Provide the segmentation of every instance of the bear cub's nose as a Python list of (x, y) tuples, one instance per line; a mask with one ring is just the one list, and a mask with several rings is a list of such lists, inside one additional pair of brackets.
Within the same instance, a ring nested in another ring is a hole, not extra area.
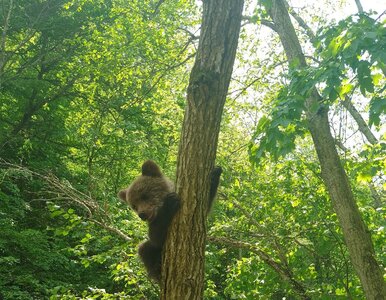
[(146, 213), (139, 213), (138, 215), (141, 219), (145, 221), (147, 218), (147, 217)]

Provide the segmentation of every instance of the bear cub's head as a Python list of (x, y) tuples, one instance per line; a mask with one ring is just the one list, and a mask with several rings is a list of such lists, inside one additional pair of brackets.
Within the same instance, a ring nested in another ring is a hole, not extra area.
[(167, 177), (163, 175), (159, 167), (155, 162), (148, 160), (143, 163), (142, 168), (142, 174), (134, 180), (128, 188), (121, 190), (118, 194), (119, 198), (130, 206), (138, 215), (141, 219), (150, 223), (156, 219), (159, 208), (162, 207), (166, 195), (174, 191), (174, 185)]

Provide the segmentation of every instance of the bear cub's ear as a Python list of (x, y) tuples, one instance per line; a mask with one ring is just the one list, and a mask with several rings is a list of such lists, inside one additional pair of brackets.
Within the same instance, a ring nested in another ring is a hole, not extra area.
[(144, 162), (142, 166), (142, 174), (143, 176), (158, 177), (162, 177), (162, 173), (160, 169), (156, 163), (150, 160), (148, 160)]
[(118, 196), (123, 202), (126, 202), (127, 198), (126, 200), (127, 193), (127, 189), (122, 189), (124, 190), (119, 191)]

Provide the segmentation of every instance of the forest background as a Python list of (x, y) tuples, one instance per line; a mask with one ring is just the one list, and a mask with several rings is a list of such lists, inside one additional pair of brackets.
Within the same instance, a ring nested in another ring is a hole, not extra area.
[[(200, 4), (192, 1), (109, 0), (49, 1), (5, 0), (1, 4), (0, 78), (0, 299), (74, 299), (78, 298), (113, 299), (158, 299), (158, 288), (148, 280), (136, 253), (137, 246), (146, 236), (146, 225), (116, 197), (117, 191), (138, 175), (142, 162), (150, 158), (158, 162), (169, 177), (174, 177), (188, 79), (199, 37)], [(320, 166), (302, 115), (303, 96), (309, 87), (315, 85), (328, 102), (332, 132), (363, 219), (370, 232), (379, 264), (386, 266), (385, 217), (386, 111), (385, 90), (386, 56), (385, 1), (374, 1), (373, 8), (366, 2), (362, 13), (357, 1), (326, 1), (289, 2), (291, 15), (310, 67), (302, 73), (290, 72), (283, 50), (263, 5), (254, 1), (246, 1), (236, 63), (223, 116), (217, 158), (224, 171), (217, 202), (209, 219), (209, 233), (206, 255), (205, 299), (299, 299), (306, 294), (313, 299), (363, 299), (363, 290), (350, 261), (341, 230), (320, 174)]]

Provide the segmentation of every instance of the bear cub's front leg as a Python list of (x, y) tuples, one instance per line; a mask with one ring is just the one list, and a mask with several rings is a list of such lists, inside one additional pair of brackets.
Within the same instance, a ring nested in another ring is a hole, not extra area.
[(159, 209), (156, 218), (151, 222), (149, 222), (149, 229), (148, 234), (149, 238), (153, 245), (162, 248), (167, 236), (168, 229), (171, 222), (174, 216), (178, 210), (180, 206), (180, 200), (177, 194), (173, 192), (168, 194), (163, 201), (163, 205)]
[(149, 222), (149, 230), (148, 232), (149, 240), (140, 245), (138, 252), (148, 272), (148, 276), (158, 282), (160, 281), (161, 273), (161, 263), (163, 246), (166, 239), (169, 226), (175, 214), (178, 210), (180, 206), (180, 199), (176, 193), (169, 193), (166, 197), (162, 206), (159, 210), (155, 219), (151, 222)]

